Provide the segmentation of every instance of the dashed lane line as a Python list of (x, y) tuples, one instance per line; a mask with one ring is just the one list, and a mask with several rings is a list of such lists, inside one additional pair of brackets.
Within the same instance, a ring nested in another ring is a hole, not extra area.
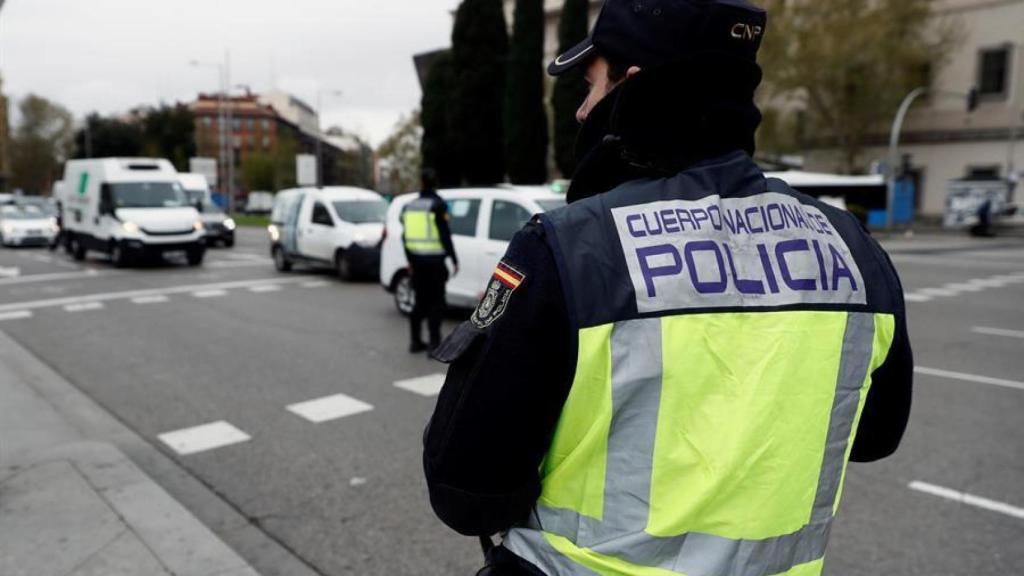
[(33, 312), (26, 310), (20, 310), (18, 311), (8, 312), (4, 313), (0, 313), (0, 322), (7, 321), (25, 319), (31, 318), (33, 316)]
[(329, 396), (287, 406), (287, 410), (309, 421), (317, 424), (371, 411), (374, 406), (343, 394)]
[(935, 496), (970, 506), (998, 513), (1020, 519), (1024, 519), (1024, 509), (1001, 502), (959, 491), (923, 482), (915, 481), (907, 485), (911, 490)]
[(1020, 382), (1009, 380), (943, 370), (923, 367), (915, 367), (915, 373), (917, 374), (953, 380), (984, 384), (1024, 391), (1024, 382)]
[(0, 286), (15, 285), (31, 283), (48, 282), (62, 280), (68, 280), (112, 275), (115, 273), (109, 272), (103, 272), (92, 269), (83, 271), (47, 274), (31, 275), (0, 279)]
[(425, 397), (433, 397), (439, 394), (444, 384), (446, 378), (445, 374), (435, 374), (427, 376), (395, 382), (393, 386)]
[(147, 305), (165, 303), (169, 301), (169, 297), (161, 295), (155, 296), (148, 296), (132, 298), (131, 300), (134, 304), (143, 305)]
[(159, 440), (168, 446), (178, 454), (183, 456), (195, 454), (249, 441), (252, 437), (224, 420), (212, 423), (158, 435)]
[(906, 293), (904, 296), (905, 301), (910, 302), (917, 302), (917, 303), (930, 301), (934, 298), (925, 295), (913, 293)]
[(909, 292), (905, 292), (904, 297), (905, 301), (918, 303), (931, 301), (937, 298), (948, 298), (958, 296), (965, 293), (974, 293), (996, 288), (1004, 288), (1011, 285), (1024, 282), (1024, 273), (998, 275), (987, 278), (974, 279), (964, 282), (946, 284), (941, 288), (924, 288)]
[(330, 284), (329, 282), (320, 280), (322, 281), (311, 281), (302, 283), (301, 286), (305, 288), (321, 288), (329, 286)]
[(101, 310), (106, 306), (101, 302), (86, 302), (84, 303), (64, 305), (64, 311), (71, 313), (76, 313), (90, 311)]
[(938, 288), (927, 288), (916, 291), (916, 294), (928, 297), (951, 297), (956, 296), (960, 293), (954, 290)]
[(226, 282), (222, 283), (189, 285), (155, 289), (150, 289), (94, 294), (15, 303), (0, 306), (0, 314), (21, 310), (33, 310), (58, 307), (88, 302), (103, 302), (117, 300), (128, 300), (151, 296), (168, 296), (178, 294), (187, 294), (200, 291), (229, 290), (268, 284), (281, 285), (301, 283), (301, 278), (274, 278), (266, 279)]
[(255, 286), (248, 288), (249, 291), (255, 293), (264, 293), (277, 292), (282, 290), (282, 286), (272, 285), (264, 285), (260, 286)]
[(982, 327), (972, 327), (972, 332), (983, 335), (998, 336), (1013, 338), (1024, 339), (1024, 331), (1012, 330), (998, 328)]
[(210, 290), (206, 290), (196, 291), (192, 293), (193, 297), (200, 299), (206, 299), (222, 297), (227, 296), (228, 293), (227, 290), (221, 289), (214, 289)]

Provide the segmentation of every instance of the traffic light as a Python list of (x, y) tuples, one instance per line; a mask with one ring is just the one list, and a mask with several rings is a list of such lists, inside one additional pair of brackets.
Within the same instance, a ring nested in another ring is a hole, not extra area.
[(967, 109), (968, 113), (972, 113), (976, 111), (978, 107), (979, 103), (979, 92), (977, 87), (972, 87), (967, 96)]

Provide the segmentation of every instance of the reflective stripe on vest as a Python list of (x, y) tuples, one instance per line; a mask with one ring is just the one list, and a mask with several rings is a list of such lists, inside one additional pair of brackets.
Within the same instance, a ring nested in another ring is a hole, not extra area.
[(832, 522), (840, 500), (847, 462), (873, 373), (886, 359), (896, 329), (892, 315), (827, 311), (785, 311), (679, 315), (619, 322), (580, 330), (577, 374), (543, 468), (542, 493), (529, 527), (510, 530), (504, 545), (549, 575), (723, 576), (820, 576)]
[(433, 210), (434, 201), (428, 198), (424, 198), (412, 202), (403, 210), (402, 219), (404, 231), (403, 237), (405, 247), (411, 254), (421, 256), (437, 256), (446, 254), (445, 248), (440, 238), (440, 233)]

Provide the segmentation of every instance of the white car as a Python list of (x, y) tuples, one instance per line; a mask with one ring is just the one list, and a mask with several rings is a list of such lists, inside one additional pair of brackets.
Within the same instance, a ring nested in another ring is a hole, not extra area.
[[(450, 306), (461, 308), (473, 308), (478, 304), (495, 269), (513, 237), (534, 215), (565, 206), (565, 197), (543, 187), (505, 187), (507, 188), (443, 190), (438, 193), (448, 204), (454, 247), (460, 263), (460, 271), (447, 283), (447, 301)], [(410, 313), (415, 301), (402, 239), (401, 212), (407, 204), (417, 198), (417, 193), (396, 197), (388, 211), (384, 242), (382, 246), (380, 277), (382, 286), (394, 296), (396, 307), (404, 314)]]
[(57, 235), (58, 229), (55, 218), (45, 213), (34, 206), (25, 206), (5, 205), (0, 208), (0, 242), (4, 246), (49, 246)]
[(325, 188), (305, 188), (282, 191), (276, 194), (269, 229), (272, 255), (277, 269), (283, 272), (290, 271), (295, 263), (316, 267), (333, 268), (344, 281), (363, 275), (374, 275), (378, 272), (381, 242), (387, 205), (380, 195), (369, 190), (347, 187), (329, 187)]

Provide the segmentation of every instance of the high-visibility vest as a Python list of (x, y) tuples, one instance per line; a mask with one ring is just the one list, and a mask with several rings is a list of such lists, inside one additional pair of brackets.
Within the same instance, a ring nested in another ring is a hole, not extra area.
[(820, 576), (854, 438), (874, 372), (886, 359), (895, 334), (894, 313), (873, 305), (878, 262), (852, 220), (835, 223), (845, 216), (764, 176), (746, 155), (731, 155), (719, 164), (663, 181), (639, 181), (541, 217), (555, 256), (578, 342), (575, 378), (541, 470), (542, 492), (528, 523), (505, 534), (504, 546), (550, 575), (655, 576)]
[(435, 200), (430, 198), (419, 198), (406, 206), (402, 212), (403, 231), (403, 238), (406, 250), (411, 254), (418, 256), (444, 256), (446, 252), (436, 220), (436, 216), (433, 210)]

